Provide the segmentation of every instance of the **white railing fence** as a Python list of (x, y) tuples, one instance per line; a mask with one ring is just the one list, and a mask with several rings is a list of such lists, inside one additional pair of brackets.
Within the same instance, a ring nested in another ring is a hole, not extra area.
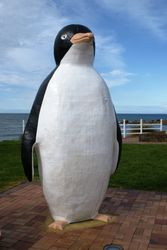
[[(162, 120), (161, 118), (159, 123), (144, 123), (142, 118), (140, 121), (141, 122), (132, 124), (133, 123), (127, 123), (125, 119), (124, 118), (122, 123), (119, 123), (121, 130), (121, 131), (123, 138), (126, 138), (126, 136), (131, 135), (135, 135), (142, 134), (149, 130), (155, 130), (162, 131), (163, 125), (163, 118)], [(25, 126), (25, 120), (22, 120), (22, 132), (24, 132)]]
[(146, 133), (149, 129), (149, 131), (151, 130), (155, 130), (162, 131), (163, 125), (163, 121), (161, 118), (159, 123), (145, 123), (144, 124), (143, 119), (142, 120), (141, 118), (139, 123), (126, 123), (126, 121), (124, 118), (122, 123), (119, 123), (121, 130), (123, 138), (126, 138), (126, 136), (131, 135), (136, 135)]
[(25, 120), (22, 120), (22, 133), (24, 133), (25, 127)]

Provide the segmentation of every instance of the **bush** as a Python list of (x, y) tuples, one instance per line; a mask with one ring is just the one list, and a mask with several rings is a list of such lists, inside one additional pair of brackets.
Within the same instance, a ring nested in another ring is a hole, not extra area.
[(164, 132), (166, 131), (156, 132), (155, 131), (153, 132), (141, 134), (139, 136), (139, 141), (142, 142), (167, 142), (167, 134)]

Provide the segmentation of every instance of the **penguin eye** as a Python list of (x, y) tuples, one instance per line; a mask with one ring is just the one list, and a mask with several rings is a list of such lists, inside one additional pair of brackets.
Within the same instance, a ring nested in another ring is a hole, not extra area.
[(65, 40), (67, 38), (67, 34), (63, 34), (61, 37), (62, 40)]

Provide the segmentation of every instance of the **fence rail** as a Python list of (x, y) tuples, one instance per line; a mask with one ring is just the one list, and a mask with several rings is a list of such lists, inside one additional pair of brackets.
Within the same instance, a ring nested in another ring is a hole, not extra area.
[(126, 123), (126, 121), (124, 118), (122, 123), (118, 123), (120, 124), (121, 131), (123, 138), (126, 138), (127, 135), (136, 135), (146, 133), (149, 129), (149, 131), (151, 130), (155, 130), (162, 131), (163, 125), (163, 118), (162, 120), (161, 118), (159, 123), (144, 123), (142, 118), (141, 120), (140, 118), (140, 122), (138, 123), (133, 124), (131, 123)]
[[(162, 131), (163, 125), (163, 118), (162, 120), (161, 118), (159, 123), (144, 123), (142, 118), (139, 123), (133, 123), (135, 124), (130, 123), (126, 123), (126, 121), (124, 118), (122, 123), (119, 123), (121, 130), (121, 131), (123, 138), (126, 138), (127, 135), (135, 135), (142, 134), (149, 130), (155, 130)], [(24, 132), (25, 126), (25, 120), (22, 120), (22, 132)]]

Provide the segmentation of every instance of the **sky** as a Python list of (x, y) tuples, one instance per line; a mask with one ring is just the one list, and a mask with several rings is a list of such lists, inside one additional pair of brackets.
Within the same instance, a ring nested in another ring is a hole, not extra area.
[(90, 0), (81, 1), (77, 0), (70, 1), (68, 0), (0, 0), (0, 112), (29, 112), (39, 87), (42, 82), (45, 78), (55, 67), (55, 63), (53, 53), (54, 40), (58, 31), (65, 26), (69, 24), (81, 24), (86, 26), (91, 29), (95, 36), (96, 48), (96, 52), (94, 64), (95, 69), (99, 72), (106, 82), (109, 88), (112, 100), (118, 113), (167, 113), (167, 4), (166, 0)]

